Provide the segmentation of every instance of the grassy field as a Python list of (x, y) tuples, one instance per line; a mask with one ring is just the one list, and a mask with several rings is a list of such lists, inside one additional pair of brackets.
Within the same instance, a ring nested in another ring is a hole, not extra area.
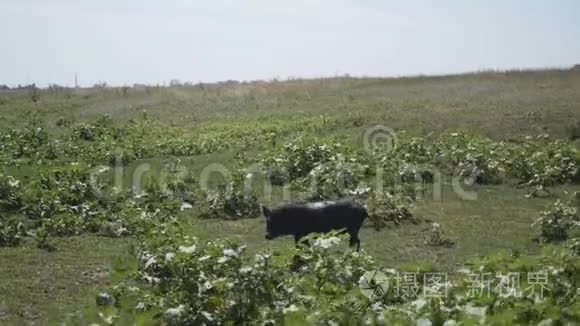
[(32, 116), (52, 126), (60, 117), (69, 117), (78, 120), (89, 120), (105, 113), (113, 115), (118, 122), (137, 117), (144, 110), (152, 117), (167, 124), (192, 128), (215, 123), (245, 122), (250, 123), (294, 118), (298, 116), (335, 115), (344, 116), (349, 112), (363, 112), (372, 122), (385, 124), (394, 129), (425, 133), (449, 129), (464, 128), (498, 138), (543, 132), (566, 137), (569, 131), (580, 118), (580, 74), (576, 71), (516, 71), (480, 73), (453, 76), (374, 79), (333, 78), (316, 80), (296, 80), (281, 82), (259, 82), (239, 84), (203, 85), (162, 88), (108, 89), (55, 90), (41, 91), (37, 102), (31, 102), (29, 92), (18, 93), (6, 92), (0, 93), (0, 126), (11, 127), (24, 124)]
[[(452, 130), (468, 130), (497, 140), (547, 133), (556, 138), (570, 139), (580, 122), (580, 71), (524, 71), (519, 72), (490, 72), (452, 76), (385, 79), (339, 78), (170, 87), (40, 90), (36, 102), (32, 101), (30, 92), (0, 92), (0, 125), (3, 129), (25, 126), (33, 119), (46, 126), (50, 133), (58, 134), (57, 122), (62, 120), (91, 121), (105, 113), (111, 115), (115, 124), (121, 124), (146, 114), (169, 130), (175, 130), (183, 135), (219, 133), (223, 131), (250, 129), (256, 125), (281, 129), (279, 142), (283, 143), (298, 136), (316, 137), (334, 137), (361, 147), (364, 129), (381, 123), (403, 135), (430, 135)], [(578, 184), (555, 186), (549, 198), (525, 198), (526, 190), (510, 184), (473, 186), (470, 190), (477, 192), (477, 201), (461, 200), (446, 183), (441, 200), (426, 198), (413, 203), (411, 210), (418, 217), (442, 224), (445, 234), (456, 243), (450, 247), (433, 247), (425, 243), (425, 224), (392, 227), (377, 231), (368, 225), (361, 232), (362, 248), (384, 266), (396, 266), (407, 262), (427, 261), (442, 270), (452, 270), (470, 257), (499, 251), (534, 253), (541, 247), (534, 239), (540, 232), (530, 226), (544, 208), (556, 198), (566, 198), (580, 189)], [(81, 316), (85, 308), (93, 304), (96, 292), (110, 284), (109, 276), (115, 259), (129, 259), (131, 238), (114, 239), (89, 235), (53, 238), (57, 251), (49, 252), (36, 248), (28, 239), (22, 247), (0, 248), (0, 324), (53, 323)], [(265, 248), (279, 249), (294, 245), (292, 239), (264, 240), (264, 219), (254, 218), (231, 221), (198, 219), (194, 210), (182, 212), (181, 217), (191, 233), (207, 239), (230, 238), (247, 244), (250, 253)], [(234, 164), (236, 153), (252, 156), (260, 150), (259, 146), (250, 145), (244, 148), (231, 148), (197, 156), (180, 158), (195, 176), (210, 163)], [(152, 171), (158, 171), (163, 164), (163, 157), (132, 161), (124, 170), (124, 187), (131, 188), (131, 175), (139, 164), (150, 163)], [(7, 168), (13, 175), (23, 177), (35, 174), (36, 165)], [(328, 129), (316, 128), (321, 116)]]

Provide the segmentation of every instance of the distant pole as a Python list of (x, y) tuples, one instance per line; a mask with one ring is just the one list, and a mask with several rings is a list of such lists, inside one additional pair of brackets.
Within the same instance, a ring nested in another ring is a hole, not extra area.
[(76, 72), (75, 75), (75, 88), (78, 88), (78, 78)]

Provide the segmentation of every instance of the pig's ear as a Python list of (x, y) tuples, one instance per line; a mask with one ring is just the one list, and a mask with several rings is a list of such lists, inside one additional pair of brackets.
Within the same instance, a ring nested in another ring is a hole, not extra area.
[(267, 217), (269, 216), (271, 212), (270, 209), (266, 208), (268, 207), (262, 206), (260, 207), (262, 207), (262, 211), (264, 216)]

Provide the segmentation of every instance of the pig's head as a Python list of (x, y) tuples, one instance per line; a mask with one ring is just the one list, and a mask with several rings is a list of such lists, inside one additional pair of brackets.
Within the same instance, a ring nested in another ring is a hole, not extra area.
[(267, 240), (271, 240), (283, 234), (281, 225), (278, 225), (280, 221), (279, 217), (277, 215), (275, 210), (273, 211), (266, 207), (262, 206), (262, 211), (264, 216), (266, 220), (266, 232), (265, 237)]

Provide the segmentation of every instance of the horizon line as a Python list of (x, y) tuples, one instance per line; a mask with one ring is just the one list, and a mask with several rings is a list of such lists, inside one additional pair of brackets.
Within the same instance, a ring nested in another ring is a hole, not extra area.
[[(177, 78), (168, 80), (161, 83), (141, 83), (137, 82), (130, 84), (110, 84), (105, 81), (99, 81), (89, 86), (74, 86), (51, 83), (44, 87), (38, 87), (36, 83), (22, 84), (6, 84), (0, 83), (0, 87), (4, 86), (9, 87), (9, 90), (15, 90), (30, 89), (33, 85), (38, 89), (49, 89), (52, 87), (59, 87), (67, 89), (119, 88), (130, 87), (165, 87), (188, 86), (211, 85), (220, 85), (234, 83), (244, 84), (265, 83), (270, 83), (296, 81), (311, 81), (329, 79), (339, 79), (343, 78), (358, 79), (382, 79), (386, 80), (391, 79), (435, 78), (482, 74), (489, 73), (505, 73), (516, 72), (520, 73), (533, 72), (542, 72), (559, 71), (559, 72), (580, 70), (580, 63), (563, 66), (524, 67), (516, 68), (483, 68), (475, 70), (467, 70), (458, 72), (442, 73), (424, 73), (412, 74), (390, 75), (367, 75), (363, 74), (359, 75), (347, 73), (331, 75), (325, 75), (313, 77), (288, 76), (284, 78), (277, 76), (266, 79), (228, 79), (210, 82), (206, 81), (199, 81), (195, 82), (188, 80), (184, 81)], [(80, 74), (75, 74), (75, 78)]]

